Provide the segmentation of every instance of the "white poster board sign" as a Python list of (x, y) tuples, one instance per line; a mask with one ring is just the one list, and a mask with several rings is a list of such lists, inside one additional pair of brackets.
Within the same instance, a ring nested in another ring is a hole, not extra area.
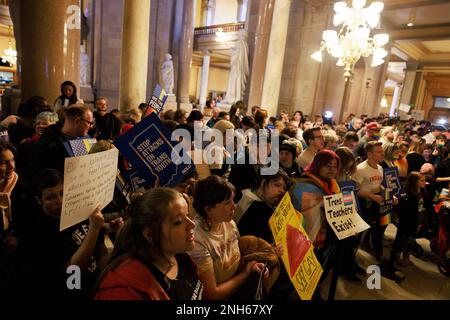
[(409, 112), (411, 107), (409, 105), (402, 103), (401, 103), (399, 107), (399, 110), (407, 113)]
[(423, 120), (424, 120), (424, 110), (412, 110), (411, 113), (411, 117), (418, 121)]
[(60, 224), (60, 231), (70, 227), (87, 219), (99, 205), (101, 211), (113, 199), (118, 163), (118, 150), (114, 148), (110, 150), (78, 157), (65, 158), (63, 200)]
[(340, 241), (341, 240), (347, 238), (370, 228), (370, 226), (358, 215), (356, 207), (356, 200), (353, 192), (345, 192), (324, 197), (324, 202), (326, 219)]

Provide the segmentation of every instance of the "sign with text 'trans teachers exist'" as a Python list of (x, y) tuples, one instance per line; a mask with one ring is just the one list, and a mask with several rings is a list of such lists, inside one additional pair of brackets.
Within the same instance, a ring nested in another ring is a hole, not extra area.
[(108, 151), (77, 157), (65, 158), (64, 179), (63, 200), (60, 224), (60, 231), (70, 227), (87, 219), (99, 205), (100, 211), (109, 204), (113, 198), (118, 166), (118, 150), (114, 148)]
[(269, 220), (269, 225), (277, 245), (281, 243), (283, 246), (283, 253), (282, 260), (293, 284), (297, 292), (302, 300), (310, 300), (316, 288), (323, 270), (313, 251), (314, 248), (311, 242), (301, 224), (300, 219), (292, 204), (290, 195), (287, 192)]
[(366, 230), (370, 227), (359, 215), (356, 208), (356, 200), (353, 192), (345, 192), (337, 194), (331, 195), (324, 197), (324, 201), (325, 213), (327, 221), (339, 240), (341, 240)]
[[(124, 156), (132, 165), (134, 170), (138, 171), (146, 181), (147, 187), (164, 186), (174, 186), (182, 181), (184, 177), (190, 174), (194, 169), (194, 165), (180, 163), (179, 159), (171, 159), (172, 151), (176, 143), (172, 143), (171, 138), (171, 134), (158, 117), (156, 113), (152, 113), (139, 123), (124, 135), (116, 139), (114, 143)], [(174, 161), (181, 164), (176, 165)]]

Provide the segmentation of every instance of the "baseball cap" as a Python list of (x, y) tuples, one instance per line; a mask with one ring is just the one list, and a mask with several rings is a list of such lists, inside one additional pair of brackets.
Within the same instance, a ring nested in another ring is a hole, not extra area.
[(378, 130), (378, 132), (381, 128), (380, 125), (376, 122), (370, 122), (370, 123), (366, 125), (366, 130)]

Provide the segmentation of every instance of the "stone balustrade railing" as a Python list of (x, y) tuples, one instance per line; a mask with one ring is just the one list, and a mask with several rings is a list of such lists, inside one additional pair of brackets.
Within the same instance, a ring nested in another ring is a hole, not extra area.
[(217, 32), (221, 31), (225, 33), (230, 32), (239, 32), (237, 31), (242, 30), (246, 27), (244, 22), (239, 22), (237, 23), (232, 23), (203, 27), (195, 28), (194, 35), (195, 37), (207, 35), (213, 35)]

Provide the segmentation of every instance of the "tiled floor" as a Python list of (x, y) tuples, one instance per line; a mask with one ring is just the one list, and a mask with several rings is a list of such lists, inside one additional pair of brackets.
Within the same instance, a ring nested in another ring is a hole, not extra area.
[[(429, 247), (429, 241), (425, 239), (419, 239), (418, 243), (424, 248), (425, 252), (423, 256), (419, 259), (412, 256), (411, 259), (414, 265), (400, 269), (406, 277), (403, 281), (398, 284), (395, 281), (382, 277), (381, 282), (381, 289), (368, 290), (366, 283), (367, 276), (360, 277), (363, 281), (363, 285), (354, 285), (341, 276), (338, 281), (335, 299), (338, 300), (440, 300), (450, 300), (450, 277), (447, 277), (440, 273), (436, 264), (437, 258), (431, 251)], [(364, 268), (370, 265), (377, 263), (372, 255), (363, 250), (359, 249), (357, 255), (357, 260), (360, 266)], [(396, 230), (395, 226), (389, 225), (386, 231), (385, 236), (388, 242), (393, 240)], [(328, 297), (328, 290), (331, 277), (329, 276), (323, 285), (322, 294), (324, 298)], [(385, 247), (385, 256), (389, 255), (390, 247)]]

